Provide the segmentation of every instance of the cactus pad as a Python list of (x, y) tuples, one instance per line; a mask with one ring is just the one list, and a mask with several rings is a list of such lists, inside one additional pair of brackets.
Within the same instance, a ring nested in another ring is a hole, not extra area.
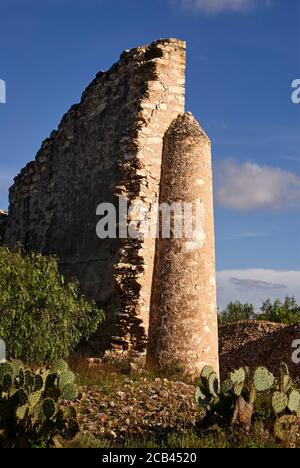
[(207, 395), (203, 393), (203, 392), (199, 386), (196, 387), (195, 396), (196, 404), (197, 404), (201, 407), (206, 407), (210, 406), (213, 401), (213, 397), (211, 395)]
[(4, 392), (7, 393), (9, 392), (12, 386), (13, 382), (13, 380), (11, 374), (5, 374), (2, 378), (1, 386)]
[(41, 375), (35, 374), (33, 378), (33, 388), (32, 386), (33, 392), (36, 392), (42, 389), (44, 385), (43, 379)]
[(299, 391), (296, 390), (292, 390), (289, 395), (288, 402), (288, 409), (292, 412), (297, 412), (299, 408), (300, 402), (300, 395)]
[(73, 372), (69, 371), (62, 372), (64, 373), (59, 374), (59, 388), (61, 389), (66, 385), (70, 383), (74, 383), (75, 379), (75, 376)]
[(272, 406), (274, 410), (275, 413), (278, 414), (282, 413), (286, 408), (288, 404), (288, 399), (287, 395), (281, 392), (275, 392), (272, 398)]
[(240, 395), (241, 397), (244, 387), (244, 383), (236, 383), (234, 386), (233, 391), (234, 389), (234, 394), (239, 397)]
[(17, 418), (22, 420), (25, 419), (26, 416), (28, 411), (28, 405), (25, 404), (25, 405), (18, 407), (16, 411), (16, 416)]
[(293, 385), (293, 383), (289, 375), (283, 375), (281, 381), (281, 385), (282, 389), (281, 390), (286, 393), (288, 393), (291, 389)]
[(241, 384), (245, 382), (246, 378), (246, 372), (243, 367), (239, 369), (234, 371), (230, 374), (230, 379), (233, 385), (237, 384)]
[(40, 390), (30, 394), (28, 397), (28, 402), (31, 408), (35, 407), (38, 404), (41, 399), (42, 395), (42, 391)]
[(260, 367), (255, 370), (253, 379), (255, 388), (258, 392), (261, 392), (269, 390), (272, 388), (275, 382), (275, 378), (271, 372), (267, 369), (263, 367)]
[(78, 396), (78, 391), (76, 385), (69, 383), (62, 389), (61, 395), (62, 399), (67, 400), (75, 400)]
[(208, 388), (210, 395), (211, 395), (215, 398), (219, 397), (218, 396), (219, 388), (219, 382), (217, 374), (215, 372), (211, 374), (208, 379)]
[(49, 419), (55, 415), (56, 409), (55, 402), (51, 399), (49, 398), (44, 400), (42, 408), (44, 414), (47, 419)]
[(17, 405), (22, 406), (26, 404), (28, 400), (28, 396), (24, 389), (19, 389), (14, 395), (14, 400), (15, 400)]
[(51, 367), (51, 372), (54, 373), (59, 373), (64, 372), (68, 370), (68, 366), (67, 362), (61, 359), (59, 360), (57, 360)]
[(221, 385), (221, 393), (225, 394), (229, 394), (233, 389), (233, 385), (231, 380), (230, 379), (226, 379), (228, 380), (223, 381)]

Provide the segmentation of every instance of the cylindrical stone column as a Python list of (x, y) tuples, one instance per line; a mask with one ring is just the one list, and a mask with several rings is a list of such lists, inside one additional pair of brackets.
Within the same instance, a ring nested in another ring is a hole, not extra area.
[[(211, 365), (218, 373), (219, 369), (218, 354), (218, 330), (216, 296), (215, 248), (212, 179), (211, 152), (211, 142), (192, 115), (188, 112), (178, 117), (171, 125), (164, 138), (160, 198), (160, 205), (165, 221), (160, 220), (159, 237), (156, 242), (155, 263), (152, 290), (147, 361), (149, 367), (162, 368), (177, 365), (190, 374), (199, 373), (205, 365)], [(169, 215), (171, 221), (170, 236), (166, 235), (166, 205), (170, 206)], [(180, 233), (180, 217), (182, 222), (182, 233)]]

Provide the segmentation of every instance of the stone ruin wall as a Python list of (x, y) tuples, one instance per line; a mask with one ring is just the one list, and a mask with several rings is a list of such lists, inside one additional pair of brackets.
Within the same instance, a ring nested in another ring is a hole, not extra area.
[(173, 120), (184, 111), (185, 77), (185, 43), (174, 39), (158, 41), (148, 46), (125, 51), (118, 62), (106, 73), (100, 72), (83, 94), (80, 103), (73, 106), (63, 118), (58, 128), (44, 141), (33, 162), (29, 163), (21, 172), (10, 191), (9, 219), (5, 233), (5, 244), (12, 245), (19, 241), (29, 250), (38, 251), (46, 255), (53, 254), (58, 257), (62, 273), (68, 278), (75, 277), (79, 280), (83, 293), (103, 306), (106, 313), (106, 324), (101, 329), (101, 335), (90, 343), (92, 351), (97, 354), (112, 345), (113, 349), (120, 352), (130, 349), (143, 352), (148, 329), (150, 299), (155, 249), (155, 241), (149, 239), (144, 241), (111, 239), (101, 240), (97, 238), (95, 229), (97, 224), (96, 207), (103, 202), (118, 204), (117, 195), (123, 195), (136, 204), (142, 202), (145, 209), (151, 215), (152, 206), (158, 199), (161, 165), (163, 137)]
[(1, 210), (0, 211), (0, 246), (3, 244), (4, 240), (4, 235), (6, 227), (7, 221), (7, 214), (5, 211)]

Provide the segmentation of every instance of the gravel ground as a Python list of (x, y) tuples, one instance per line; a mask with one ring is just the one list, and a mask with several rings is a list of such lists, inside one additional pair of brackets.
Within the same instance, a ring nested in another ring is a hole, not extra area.
[(80, 422), (83, 432), (98, 436), (121, 440), (133, 436), (147, 434), (148, 438), (152, 434), (157, 436), (169, 432), (183, 433), (194, 426), (199, 411), (194, 402), (194, 387), (181, 382), (171, 382), (166, 379), (158, 379), (149, 382), (146, 377), (138, 382), (128, 379), (124, 385), (116, 387), (113, 394), (105, 395), (98, 386), (83, 390), (83, 396), (79, 406), (80, 416)]

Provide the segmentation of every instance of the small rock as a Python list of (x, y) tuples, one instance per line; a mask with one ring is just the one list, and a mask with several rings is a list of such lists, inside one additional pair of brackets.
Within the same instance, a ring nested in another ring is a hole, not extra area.
[(109, 418), (108, 417), (106, 414), (102, 413), (101, 413), (99, 417), (100, 422), (103, 423), (107, 422)]

